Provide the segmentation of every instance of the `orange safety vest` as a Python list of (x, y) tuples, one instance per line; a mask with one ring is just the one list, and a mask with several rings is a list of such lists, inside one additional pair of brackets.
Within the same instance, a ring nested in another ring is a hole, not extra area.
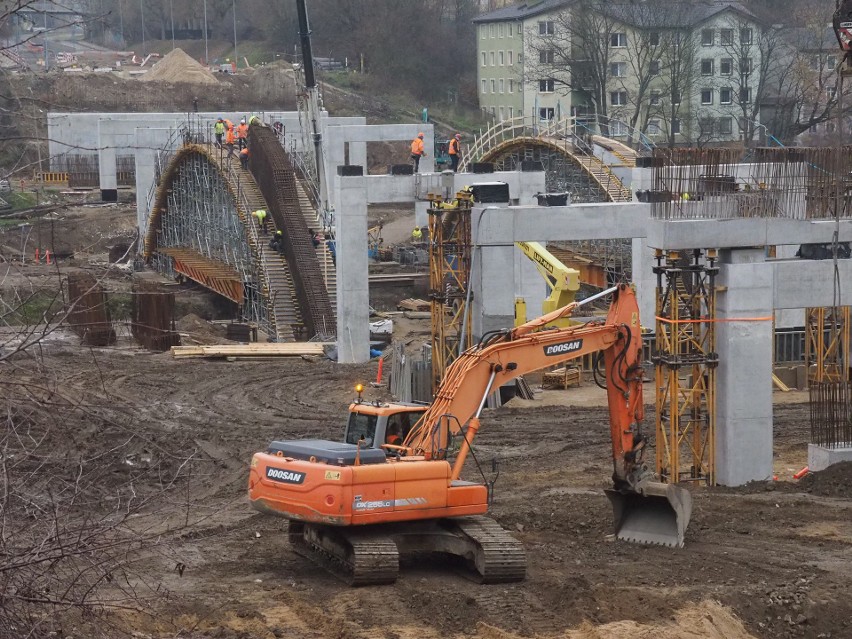
[(244, 148), (240, 151), (240, 155), (248, 157), (249, 153), (249, 152), (248, 148)]
[(234, 130), (233, 126), (232, 126), (227, 129), (226, 138), (226, 143), (229, 144), (233, 144), (235, 141)]
[(456, 138), (451, 138), (449, 145), (449, 149), (448, 153), (451, 155), (459, 155), (459, 142)]
[(411, 144), (411, 154), (420, 156), (424, 154), (424, 149), (423, 140), (418, 137), (413, 140)]
[(244, 124), (241, 124), (237, 126), (237, 137), (243, 139), (247, 138), (248, 129), (248, 125)]
[(386, 443), (391, 445), (395, 445), (397, 446), (402, 444), (402, 439), (399, 435), (393, 434), (389, 434), (386, 439), (387, 439)]

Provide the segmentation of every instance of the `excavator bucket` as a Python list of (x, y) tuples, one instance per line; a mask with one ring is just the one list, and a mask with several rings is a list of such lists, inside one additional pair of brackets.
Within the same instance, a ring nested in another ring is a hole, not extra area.
[(692, 497), (688, 490), (669, 484), (655, 482), (643, 482), (636, 491), (610, 490), (606, 493), (613, 507), (615, 523), (615, 531), (618, 539), (639, 543), (680, 547), (684, 546), (684, 536), (692, 513)]

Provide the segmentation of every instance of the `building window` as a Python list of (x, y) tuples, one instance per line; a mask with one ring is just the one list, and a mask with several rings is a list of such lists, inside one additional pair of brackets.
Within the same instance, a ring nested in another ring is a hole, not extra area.
[(728, 87), (720, 89), (720, 104), (724, 105), (728, 105), (732, 103), (732, 89)]
[(649, 71), (651, 76), (657, 76), (661, 74), (661, 62), (658, 60), (651, 60)]
[(834, 133), (836, 129), (836, 124), (833, 122), (827, 122), (826, 121), (825, 126), (826, 133)]
[(672, 104), (680, 104), (681, 102), (681, 96), (680, 91), (676, 90), (673, 90), (671, 96), (671, 100)]
[(627, 135), (627, 126), (624, 122), (618, 121), (612, 121), (610, 124), (610, 135), (614, 137), (621, 137)]
[(540, 50), (539, 53), (540, 63), (547, 64), (554, 64), (554, 59), (555, 54), (553, 50)]
[(720, 39), (722, 45), (733, 45), (733, 29), (727, 28), (720, 30)]
[(487, 66), (487, 54), (486, 52), (482, 52), (481, 57), (481, 62), (483, 67)]
[(517, 56), (517, 60), (518, 64), (521, 64), (523, 61), (523, 54), (522, 52), (518, 52)]
[(505, 113), (504, 108), (505, 107), (501, 106), (499, 108), (499, 117), (500, 121), (503, 121), (505, 118)]
[(504, 92), (505, 86), (505, 82), (503, 78), (499, 79), (499, 91), (502, 95)]
[(522, 23), (519, 22), (517, 26), (517, 31), (518, 35), (522, 35), (522, 31), (523, 27)]
[(811, 70), (815, 71), (819, 71), (821, 66), (821, 55), (813, 55), (810, 60), (810, 66)]
[(486, 39), (487, 37), (487, 29), (488, 29), (487, 25), (482, 24), (480, 28), (481, 39)]
[(504, 50), (503, 52), (502, 50), (498, 52), (498, 63), (500, 66), (504, 66)]
[(653, 135), (659, 135), (660, 131), (660, 119), (651, 119), (648, 123), (648, 134)]
[(658, 91), (652, 91), (650, 95), (650, 102), (651, 106), (659, 106), (660, 102), (660, 92)]
[(487, 80), (482, 78), (481, 83), (481, 90), (483, 94), (487, 93)]
[(508, 82), (508, 92), (510, 93), (514, 93), (514, 81), (513, 79), (509, 79)]
[(649, 35), (649, 42), (650, 46), (660, 46), (660, 32), (651, 32)]
[(610, 37), (610, 44), (612, 48), (623, 48), (627, 46), (627, 33), (612, 33)]
[(553, 21), (541, 21), (538, 23), (539, 31), (539, 35), (554, 35), (555, 31)]
[(751, 88), (741, 88), (740, 93), (740, 104), (747, 104), (751, 103)]
[(712, 46), (714, 43), (714, 29), (703, 29), (701, 32), (701, 44), (704, 46)]
[(491, 79), (490, 81), (491, 93), (496, 93), (496, 81), (495, 79)]
[(497, 116), (496, 115), (496, 107), (492, 106), (491, 108), (490, 106), (490, 115), (493, 117)]
[(709, 88), (705, 88), (700, 91), (701, 105), (713, 105), (713, 89)]
[(712, 136), (714, 132), (715, 125), (715, 121), (711, 118), (701, 118), (698, 123), (700, 135), (705, 136)]
[(743, 58), (740, 62), (740, 69), (742, 74), (746, 75), (751, 73), (753, 68), (752, 58)]
[(723, 117), (719, 119), (719, 131), (720, 135), (732, 135), (733, 131), (732, 126), (732, 117)]
[(617, 62), (609, 64), (609, 69), (611, 77), (625, 77), (627, 74), (627, 62)]
[(748, 28), (741, 28), (740, 31), (740, 40), (741, 44), (748, 44), (748, 45), (752, 44), (752, 29)]
[(500, 23), (498, 27), (499, 35), (500, 38), (503, 38), (505, 34), (505, 25), (504, 23)]
[(836, 68), (837, 62), (836, 57), (832, 55), (828, 55), (826, 61), (827, 68), (830, 70), (834, 70)]
[(550, 93), (554, 92), (555, 83), (554, 79), (540, 79), (539, 82), (539, 92), (544, 93)]
[(496, 35), (496, 25), (492, 23), (490, 26), (489, 32), (490, 38), (494, 38)]
[(728, 76), (732, 75), (733, 65), (733, 60), (730, 58), (724, 58), (720, 60), (720, 74), (724, 76)]
[(555, 112), (554, 108), (539, 108), (539, 116), (540, 120), (550, 120), (554, 119)]
[(671, 125), (671, 133), (676, 135), (681, 133), (681, 124), (680, 119), (676, 118), (672, 120)]
[[(507, 35), (510, 39), (514, 37), (514, 28), (511, 24), (507, 24)], [(511, 113), (511, 106), (510, 108), (510, 115)], [(511, 114), (510, 117), (511, 119)]]
[(714, 73), (714, 59), (701, 59), (701, 74), (707, 76), (712, 76)]
[(496, 52), (492, 51), (490, 53), (490, 64), (491, 66), (495, 66), (495, 53)]
[(623, 106), (627, 105), (628, 101), (628, 95), (626, 90), (619, 91), (610, 92), (610, 98), (612, 106)]
[(513, 51), (509, 50), (508, 52), (507, 50), (507, 65), (509, 66), (513, 66)]
[(837, 91), (836, 87), (826, 87), (826, 93), (829, 100), (831, 100), (835, 99)]

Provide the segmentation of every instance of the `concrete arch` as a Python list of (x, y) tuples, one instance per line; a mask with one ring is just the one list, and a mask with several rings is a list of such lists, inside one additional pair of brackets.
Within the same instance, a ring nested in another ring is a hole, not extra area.
[(591, 154), (579, 154), (572, 150), (569, 142), (562, 139), (550, 137), (538, 137), (522, 135), (505, 140), (497, 144), (484, 153), (479, 162), (494, 162), (505, 156), (521, 149), (534, 148), (550, 150), (560, 154), (571, 161), (588, 175), (598, 186), (609, 202), (623, 202), (630, 201), (631, 196), (630, 192), (608, 166), (595, 156)]

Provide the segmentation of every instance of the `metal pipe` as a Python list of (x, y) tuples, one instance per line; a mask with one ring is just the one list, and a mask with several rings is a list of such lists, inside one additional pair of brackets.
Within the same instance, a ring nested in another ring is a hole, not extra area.
[(478, 419), (484, 407), (488, 397), (491, 391), (492, 386), (496, 376), (497, 370), (492, 369), (491, 375), (488, 383), (475, 416)]
[(577, 302), (575, 308), (578, 308), (582, 306), (590, 303), (605, 296), (615, 292), (618, 290), (618, 286), (614, 286), (609, 288), (579, 302)]

